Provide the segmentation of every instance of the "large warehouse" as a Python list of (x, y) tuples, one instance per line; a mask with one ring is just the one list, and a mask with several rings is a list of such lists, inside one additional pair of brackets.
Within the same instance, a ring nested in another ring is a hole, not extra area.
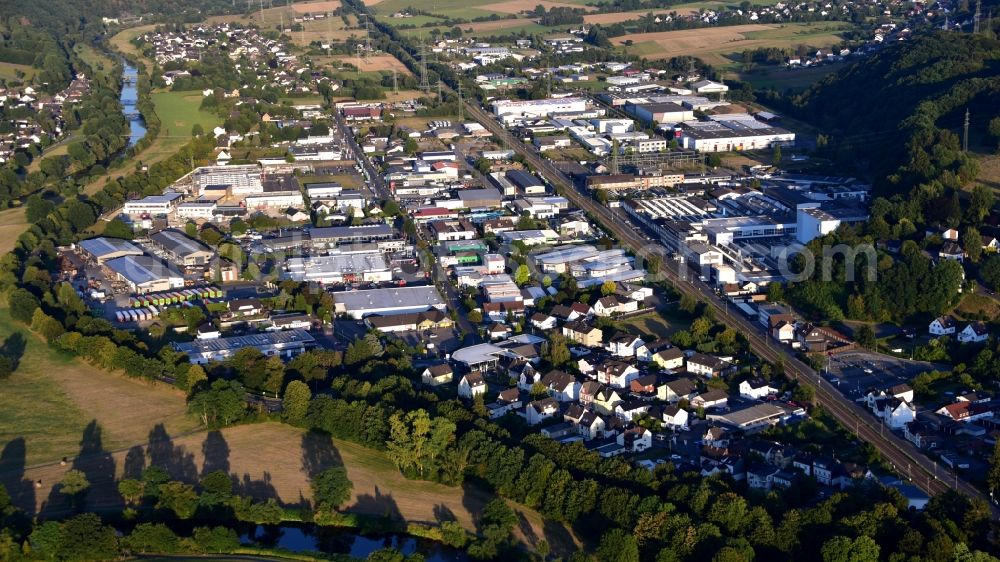
[(339, 314), (346, 314), (358, 320), (370, 315), (385, 315), (427, 311), (431, 309), (446, 310), (446, 305), (435, 286), (421, 286), (419, 287), (406, 287), (340, 292), (334, 293), (335, 305), (335, 312)]
[(200, 242), (190, 238), (176, 230), (168, 229), (156, 233), (150, 236), (151, 242), (168, 256), (174, 262), (185, 267), (207, 265), (214, 256), (214, 252), (209, 248)]
[(79, 244), (81, 252), (87, 259), (95, 262), (100, 265), (110, 260), (126, 256), (139, 256), (143, 255), (143, 251), (138, 247), (126, 240), (112, 238), (99, 237), (81, 241)]
[(249, 347), (257, 349), (266, 356), (278, 356), (284, 358), (290, 358), (316, 345), (315, 339), (307, 331), (300, 329), (293, 329), (240, 336), (209, 339), (201, 339), (190, 342), (175, 343), (174, 347), (177, 351), (187, 354), (190, 362), (196, 364), (203, 364), (212, 361), (223, 361), (240, 349)]
[(108, 260), (104, 264), (113, 275), (128, 285), (132, 293), (141, 294), (170, 290), (184, 287), (184, 281), (183, 274), (172, 265), (159, 259), (142, 255), (138, 256), (128, 255), (123, 257)]
[(718, 152), (751, 150), (768, 148), (777, 145), (792, 145), (795, 140), (795, 133), (762, 122), (749, 115), (728, 115), (714, 117), (712, 121), (701, 121), (682, 124), (681, 136), (683, 147), (701, 152)]
[(286, 261), (285, 266), (290, 279), (301, 282), (329, 284), (354, 283), (360, 282), (371, 283), (378, 283), (392, 281), (392, 271), (383, 254), (377, 250), (372, 252), (340, 254), (299, 258), (290, 258)]

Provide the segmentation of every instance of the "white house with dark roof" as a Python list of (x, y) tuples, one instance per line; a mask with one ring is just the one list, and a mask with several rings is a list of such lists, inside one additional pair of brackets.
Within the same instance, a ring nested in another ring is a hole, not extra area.
[(458, 395), (463, 398), (471, 399), (477, 395), (486, 393), (488, 387), (483, 376), (480, 372), (473, 372), (465, 375), (461, 378), (458, 384)]
[(980, 343), (986, 341), (989, 337), (989, 331), (985, 323), (981, 321), (969, 323), (957, 336), (957, 340), (961, 343)]
[(626, 333), (618, 333), (610, 338), (605, 347), (609, 352), (618, 357), (630, 358), (635, 356), (636, 350), (644, 343), (642, 339), (634, 335)]
[(527, 404), (525, 408), (525, 418), (530, 425), (536, 425), (546, 420), (551, 418), (559, 413), (559, 404), (553, 397), (548, 397), (543, 399), (533, 401)]
[(686, 430), (688, 427), (689, 413), (684, 409), (675, 404), (668, 406), (663, 409), (662, 420), (665, 426), (671, 429), (680, 430)]
[(778, 389), (770, 385), (768, 381), (760, 378), (755, 378), (742, 381), (739, 386), (739, 392), (740, 396), (751, 400), (760, 400), (770, 395), (778, 393)]
[(946, 315), (934, 319), (929, 325), (928, 330), (931, 335), (939, 336), (946, 335), (951, 335), (955, 334), (957, 328), (954, 319), (950, 316)]

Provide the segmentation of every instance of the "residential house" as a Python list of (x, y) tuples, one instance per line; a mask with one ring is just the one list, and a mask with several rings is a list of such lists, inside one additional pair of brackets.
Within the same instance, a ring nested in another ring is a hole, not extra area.
[(986, 341), (989, 337), (989, 332), (985, 323), (981, 321), (969, 323), (961, 332), (958, 333), (957, 340), (961, 343), (980, 343)]
[(778, 389), (770, 385), (769, 382), (761, 378), (753, 378), (741, 382), (739, 386), (739, 393), (742, 397), (753, 400), (760, 400), (770, 395), (777, 394)]
[(488, 413), (490, 419), (497, 419), (522, 407), (523, 403), (520, 390), (516, 387), (512, 387), (500, 392), (496, 401), (486, 406)]
[(955, 334), (956, 330), (956, 323), (952, 317), (946, 315), (934, 319), (929, 325), (928, 331), (932, 335), (938, 336)]
[(636, 350), (643, 344), (643, 340), (637, 336), (626, 333), (618, 333), (611, 337), (605, 347), (610, 352), (614, 355), (619, 357), (628, 358), (634, 357)]
[(609, 385), (616, 388), (628, 388), (632, 380), (639, 377), (640, 371), (633, 365), (619, 361), (609, 360), (597, 366), (596, 371), (596, 378), (600, 383)]
[(617, 443), (625, 448), (627, 452), (637, 453), (642, 452), (648, 449), (652, 446), (652, 433), (647, 429), (640, 426), (635, 426), (619, 434), (616, 439)]
[(658, 339), (648, 343), (645, 343), (635, 350), (635, 356), (640, 361), (652, 361), (653, 355), (663, 350), (673, 347), (670, 341), (666, 339)]
[(964, 263), (965, 253), (961, 246), (957, 242), (947, 241), (942, 245), (937, 254), (939, 259), (948, 259)]
[(749, 467), (746, 472), (746, 479), (748, 487), (752, 489), (765, 490), (772, 489), (774, 476), (781, 470), (777, 467), (766, 464), (760, 464)]
[(444, 384), (451, 383), (453, 379), (453, 371), (451, 366), (447, 364), (440, 364), (427, 367), (422, 373), (421, 378), (422, 382), (427, 385), (436, 386)]
[(690, 400), (691, 407), (702, 408), (707, 410), (726, 407), (728, 404), (728, 395), (726, 391), (721, 389), (714, 389), (698, 395)]
[(679, 348), (671, 347), (657, 352), (652, 355), (652, 362), (657, 365), (662, 369), (670, 371), (684, 367), (685, 355)]
[(920, 449), (932, 449), (937, 447), (938, 443), (938, 435), (928, 423), (920, 421), (913, 421), (906, 424), (903, 428), (904, 437)]
[(649, 399), (650, 398), (656, 398), (657, 382), (657, 376), (652, 374), (648, 374), (632, 380), (629, 387), (630, 392), (635, 396)]
[(596, 394), (602, 390), (603, 385), (595, 381), (587, 381), (583, 383), (582, 382), (579, 393), (579, 403), (585, 407), (590, 407), (594, 400)]
[(725, 372), (733, 367), (729, 362), (719, 357), (714, 356), (701, 353), (693, 353), (687, 360), (686, 364), (687, 371), (693, 374), (709, 377), (721, 376)]
[(603, 339), (603, 333), (601, 329), (591, 325), (584, 321), (578, 320), (569, 322), (562, 327), (562, 333), (569, 340), (580, 344), (587, 347), (600, 347)]
[(728, 447), (729, 443), (729, 431), (723, 427), (713, 426), (709, 426), (702, 435), (701, 442), (704, 445), (718, 449), (724, 449)]
[(617, 417), (626, 421), (631, 421), (647, 413), (650, 409), (650, 404), (647, 400), (631, 399), (618, 403), (615, 407), (614, 412)]
[(588, 318), (593, 314), (591, 307), (583, 303), (575, 302), (570, 305), (557, 305), (551, 309), (551, 315), (560, 320), (568, 322)]
[(769, 320), (772, 324), (770, 327), (771, 337), (780, 342), (791, 342), (795, 340), (795, 331), (793, 323), (785, 320), (780, 320), (773, 317)]
[(955, 421), (967, 423), (981, 419), (993, 417), (993, 411), (988, 404), (974, 403), (966, 401), (958, 401), (942, 407), (934, 412)]
[(622, 401), (621, 395), (613, 388), (604, 385), (594, 396), (592, 403), (594, 410), (605, 415), (613, 415), (617, 404)]
[(675, 404), (665, 407), (663, 410), (662, 419), (665, 426), (671, 429), (680, 430), (686, 430), (688, 427), (689, 413), (684, 409)]
[(511, 327), (505, 324), (495, 323), (490, 326), (487, 330), (487, 334), (492, 341), (502, 340), (509, 338), (512, 332)]
[(600, 437), (604, 432), (606, 425), (603, 417), (577, 404), (573, 404), (568, 407), (564, 415), (564, 419), (577, 427), (577, 431), (585, 441)]
[(915, 420), (916, 414), (916, 408), (911, 404), (898, 398), (892, 397), (883, 397), (875, 400), (873, 406), (873, 413), (889, 427), (893, 429), (898, 429)]
[(553, 370), (543, 376), (539, 382), (542, 385), (549, 391), (550, 395), (560, 402), (576, 402), (579, 398), (579, 392), (581, 384), (570, 374), (560, 370)]
[(694, 398), (697, 392), (697, 386), (693, 380), (689, 378), (682, 378), (666, 382), (658, 386), (657, 391), (657, 399), (672, 403), (676, 403), (683, 399), (689, 401)]
[(517, 367), (517, 372), (511, 372), (512, 376), (516, 377), (518, 382), (517, 384), (518, 388), (527, 391), (531, 391), (534, 385), (540, 381), (542, 376), (530, 363), (525, 363)]
[(465, 374), (460, 380), (458, 384), (458, 395), (463, 398), (470, 399), (477, 395), (486, 393), (488, 387), (482, 374), (478, 372)]
[(622, 298), (616, 295), (609, 295), (598, 300), (593, 307), (594, 314), (599, 317), (609, 317), (638, 310), (638, 303), (634, 300)]
[(785, 468), (789, 466), (795, 454), (793, 447), (770, 441), (756, 440), (748, 444), (747, 452), (751, 454), (755, 454), (759, 456), (767, 463), (781, 468)]
[(546, 420), (551, 418), (559, 413), (559, 404), (553, 397), (548, 397), (543, 399), (533, 401), (527, 404), (525, 411), (525, 415), (527, 422), (531, 425), (536, 425)]
[(530, 323), (539, 330), (547, 331), (555, 328), (557, 324), (557, 321), (555, 317), (539, 312), (537, 312), (530, 317)]

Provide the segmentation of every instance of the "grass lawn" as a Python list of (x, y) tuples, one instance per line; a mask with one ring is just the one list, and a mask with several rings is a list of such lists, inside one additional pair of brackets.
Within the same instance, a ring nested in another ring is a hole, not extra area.
[(17, 79), (17, 72), (19, 71), (25, 74), (25, 80), (29, 80), (37, 73), (36, 69), (28, 65), (24, 65), (6, 62), (0, 62), (0, 79), (4, 79), (12, 81)]
[[(286, 504), (297, 504), (311, 496), (310, 475), (328, 467), (343, 464), (353, 485), (352, 497), (345, 505), (345, 512), (379, 516), (389, 515), (411, 522), (435, 523), (436, 512), (447, 508), (466, 528), (474, 529), (474, 518), (492, 497), (488, 492), (473, 486), (455, 488), (429, 482), (409, 480), (402, 476), (385, 454), (353, 443), (329, 439), (278, 423), (262, 423), (228, 428), (217, 432), (196, 432), (144, 449), (148, 456), (161, 458), (174, 479), (191, 480), (206, 470), (225, 469), (234, 477), (238, 488), (259, 498), (274, 497)], [(90, 509), (115, 505), (118, 499), (114, 478), (109, 475), (102, 476), (92, 467), (91, 490), (87, 497)], [(551, 523), (546, 527), (537, 512), (514, 504), (514, 508), (528, 521), (530, 532), (520, 531), (522, 540), (533, 542), (526, 535), (547, 539), (558, 551), (565, 551), (569, 545), (552, 540)], [(52, 485), (60, 480), (68, 467), (52, 464), (27, 470), (28, 480), (41, 480), (43, 484), (36, 497), (47, 498)], [(92, 464), (103, 463), (105, 473), (111, 472), (110, 465), (119, 479), (124, 472), (126, 451), (115, 451), (109, 464), (106, 457), (91, 460)], [(91, 465), (85, 462), (82, 468), (86, 474)], [(563, 536), (573, 536), (567, 529)]]
[(689, 329), (691, 321), (684, 315), (675, 309), (670, 309), (613, 322), (616, 328), (631, 334), (642, 336), (652, 336), (656, 338), (668, 338), (676, 331)]
[(74, 50), (82, 60), (90, 66), (97, 72), (103, 73), (109, 70), (113, 66), (113, 62), (105, 56), (97, 51), (92, 47), (86, 44), (79, 43), (74, 46)]
[[(458, 26), (464, 31), (463, 36), (472, 38), (483, 37), (499, 37), (511, 35), (520, 35), (547, 34), (559, 31), (561, 27), (546, 27), (529, 20), (529, 23), (516, 23), (496, 28), (477, 30), (469, 26), (477, 24), (465, 24)], [(429, 37), (432, 29), (436, 29), (442, 33), (450, 30), (452, 26), (439, 26), (433, 27), (399, 30), (400, 34), (409, 37)], [(390, 18), (383, 18), (384, 22)], [(521, 22), (526, 20), (515, 20)]]
[(155, 425), (162, 424), (171, 435), (187, 432), (197, 427), (196, 421), (186, 415), (185, 399), (182, 393), (166, 385), (156, 385), (103, 371), (51, 348), (39, 338), (12, 320), (7, 309), (3, 307), (0, 311), (0, 334), (5, 338), (18, 331), (22, 333), (26, 346), (18, 370), (4, 383), (4, 392), (0, 394), (0, 445), (22, 437), (26, 443), (28, 465), (55, 461), (64, 456), (77, 454), (84, 426), (95, 419), (102, 429), (105, 447), (111, 450), (125, 448), (144, 441)]
[(782, 65), (772, 66), (763, 66), (754, 68), (749, 72), (738, 71), (738, 76), (741, 81), (749, 82), (756, 88), (772, 88), (780, 92), (791, 89), (797, 91), (803, 90), (832, 73), (836, 72), (845, 67), (849, 63), (841, 62), (807, 68), (791, 69)]
[(141, 56), (139, 50), (130, 42), (136, 37), (155, 29), (156, 25), (146, 25), (137, 27), (126, 29), (113, 36), (110, 40), (111, 46), (116, 50), (123, 53), (132, 55), (137, 57)]
[(964, 295), (959, 303), (952, 312), (962, 318), (973, 318), (979, 315), (984, 315), (988, 318), (1000, 318), (1000, 302), (986, 295), (969, 293)]
[(0, 211), (0, 254), (5, 254), (13, 250), (19, 235), (27, 228), (28, 224), (25, 217), (25, 207), (15, 207), (13, 208)]

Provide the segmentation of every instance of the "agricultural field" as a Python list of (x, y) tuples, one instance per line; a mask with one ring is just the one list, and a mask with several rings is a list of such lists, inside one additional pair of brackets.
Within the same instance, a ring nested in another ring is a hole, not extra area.
[(696, 56), (711, 65), (731, 71), (737, 63), (735, 59), (737, 54), (745, 50), (763, 47), (792, 48), (802, 44), (817, 47), (824, 47), (838, 44), (843, 40), (838, 33), (849, 25), (841, 22), (824, 22), (819, 23), (763, 24), (752, 24), (650, 33), (632, 34), (614, 38), (612, 42), (630, 53), (652, 59), (667, 59), (679, 56)]
[[(560, 1), (546, 0), (432, 0), (416, 3), (411, 0), (378, 0), (374, 2), (368, 0), (365, 5), (371, 6), (377, 15), (388, 16), (414, 6), (428, 13), (454, 18), (470, 19), (498, 14), (502, 15), (518, 13), (522, 11), (530, 11), (540, 4), (547, 8), (556, 7), (575, 7), (590, 10), (595, 8), (586, 5), (589, 0), (564, 0)], [(401, 23), (411, 23), (415, 25), (422, 25), (413, 18), (384, 18), (389, 24), (394, 19)]]
[(25, 79), (29, 80), (36, 74), (36, 69), (28, 65), (24, 65), (6, 62), (0, 62), (0, 79), (10, 80), (8, 81), (18, 80), (18, 72), (23, 73)]
[(358, 68), (361, 72), (390, 72), (395, 69), (401, 75), (407, 75), (412, 74), (405, 65), (392, 55), (386, 54), (364, 57), (349, 56), (347, 55), (330, 57), (330, 62), (343, 63), (348, 63), (353, 65)]
[(607, 13), (584, 15), (584, 22), (587, 24), (596, 24), (607, 25), (636, 20), (651, 13), (657, 15), (669, 14), (671, 10), (639, 10), (641, 11), (619, 12)]

